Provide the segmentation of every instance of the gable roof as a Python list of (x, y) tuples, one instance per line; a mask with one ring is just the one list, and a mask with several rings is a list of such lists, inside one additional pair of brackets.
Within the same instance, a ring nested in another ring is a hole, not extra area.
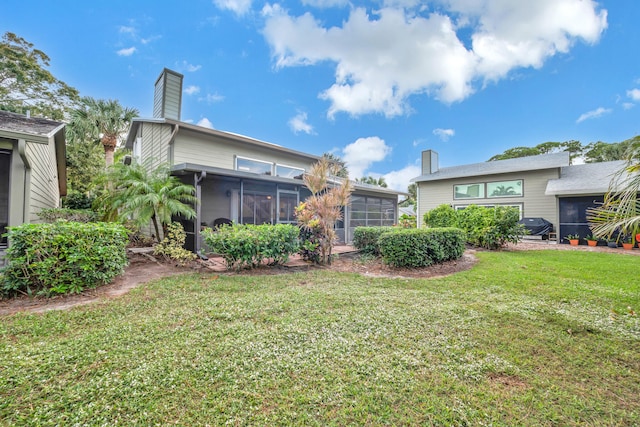
[(286, 148), (280, 145), (263, 141), (235, 133), (208, 128), (180, 121), (163, 118), (135, 118), (133, 120), (126, 140), (125, 147), (129, 149), (133, 149), (133, 142), (136, 136), (138, 127), (141, 123), (151, 123), (166, 124), (178, 126), (178, 128), (226, 139), (254, 146), (267, 148), (278, 151), (303, 157), (314, 161), (318, 160), (322, 157)]
[(28, 117), (23, 115), (5, 111), (0, 111), (0, 131), (4, 131), (6, 133), (11, 133), (27, 135), (45, 138), (47, 139), (54, 135), (65, 126), (64, 123), (42, 118)]
[(603, 194), (607, 192), (614, 176), (625, 166), (626, 161), (610, 161), (612, 162), (592, 163), (562, 167), (560, 178), (548, 180), (545, 195), (578, 195)]
[(569, 165), (569, 152), (554, 153), (503, 160), (485, 162), (442, 168), (431, 174), (422, 175), (411, 180), (413, 182), (433, 181), (457, 178), (490, 175), (517, 172), (546, 169), (558, 168)]

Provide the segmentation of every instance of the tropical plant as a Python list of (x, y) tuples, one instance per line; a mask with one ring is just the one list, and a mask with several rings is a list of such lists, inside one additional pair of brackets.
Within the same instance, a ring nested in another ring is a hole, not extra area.
[(603, 203), (599, 206), (587, 210), (587, 218), (593, 235), (597, 237), (610, 240), (617, 236), (629, 235), (634, 237), (640, 230), (640, 200), (638, 196), (640, 192), (640, 162), (638, 154), (640, 147), (640, 139), (637, 139), (627, 152), (627, 163), (614, 176), (609, 186), (609, 190), (605, 195)]
[(129, 218), (138, 226), (145, 226), (152, 222), (155, 232), (156, 239), (160, 241), (166, 237), (166, 226), (172, 222), (174, 216), (181, 216), (187, 219), (193, 219), (196, 213), (193, 207), (198, 201), (194, 195), (196, 190), (192, 185), (184, 184), (176, 177), (171, 175), (169, 166), (165, 163), (153, 169), (134, 161), (130, 166), (119, 163), (112, 166), (106, 174), (107, 181), (111, 183), (111, 190), (105, 192), (97, 199), (97, 203), (102, 207), (106, 218), (123, 220)]
[(312, 232), (317, 239), (318, 248), (320, 252), (319, 260), (320, 264), (330, 264), (332, 249), (336, 236), (334, 228), (336, 222), (342, 219), (342, 207), (349, 203), (352, 188), (349, 180), (336, 178), (340, 166), (322, 157), (318, 162), (313, 165), (310, 170), (303, 178), (305, 184), (312, 194), (296, 208), (296, 216), (298, 223), (302, 228)]
[(349, 174), (348, 170), (346, 166), (346, 162), (339, 156), (332, 153), (323, 153), (322, 158), (327, 160), (331, 163), (333, 168), (332, 173), (336, 176), (342, 178), (348, 178)]
[(362, 183), (376, 186), (380, 187), (387, 188), (388, 186), (384, 177), (380, 177), (376, 178), (372, 176), (368, 176), (358, 179), (357, 177), (355, 181), (358, 183)]
[(128, 129), (132, 120), (138, 115), (138, 110), (131, 108), (126, 108), (120, 105), (117, 100), (99, 100), (89, 97), (82, 98), (83, 107), (73, 110), (68, 134), (73, 138), (92, 141), (98, 141), (102, 144), (105, 154), (105, 164), (107, 167), (114, 164), (114, 153), (119, 139)]
[(33, 44), (11, 32), (6, 32), (0, 42), (0, 110), (6, 110), (24, 114), (29, 110), (35, 115), (48, 117), (57, 120), (62, 120), (77, 104), (80, 98), (77, 90), (55, 77), (47, 70), (50, 58), (42, 51), (34, 48)]
[(569, 234), (564, 238), (567, 240), (580, 240), (580, 236), (577, 234)]

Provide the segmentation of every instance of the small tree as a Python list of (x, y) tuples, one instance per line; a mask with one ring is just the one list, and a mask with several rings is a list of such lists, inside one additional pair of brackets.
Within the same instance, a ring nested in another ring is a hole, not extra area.
[(98, 202), (105, 211), (105, 218), (109, 220), (120, 219), (132, 219), (137, 226), (144, 226), (152, 222), (157, 240), (160, 241), (166, 237), (166, 227), (171, 223), (174, 216), (179, 215), (187, 219), (193, 219), (196, 213), (193, 207), (198, 201), (194, 195), (196, 191), (192, 185), (184, 184), (176, 177), (171, 175), (168, 165), (164, 164), (152, 170), (136, 162), (130, 165), (116, 164), (110, 168), (106, 176), (112, 190), (106, 191)]
[(318, 262), (322, 264), (330, 264), (333, 244), (336, 238), (335, 229), (336, 222), (342, 219), (342, 207), (348, 204), (352, 189), (348, 179), (337, 178), (335, 174), (338, 170), (335, 165), (325, 158), (321, 158), (303, 178), (305, 184), (312, 194), (296, 208), (296, 217), (300, 226), (306, 231), (315, 236), (320, 254)]

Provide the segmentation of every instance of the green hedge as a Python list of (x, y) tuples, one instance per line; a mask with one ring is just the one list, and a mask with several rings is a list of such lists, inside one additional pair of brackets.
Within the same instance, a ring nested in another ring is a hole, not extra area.
[(354, 228), (353, 246), (364, 254), (379, 256), (380, 254), (380, 249), (378, 243), (378, 239), (383, 233), (399, 229), (397, 228), (388, 226), (384, 227), (380, 226), (376, 227), (366, 227), (363, 226)]
[(87, 223), (90, 222), (96, 222), (99, 218), (98, 213), (89, 209), (52, 208), (44, 208), (37, 214), (44, 222), (54, 222), (61, 219), (66, 221)]
[(427, 229), (400, 229), (396, 231), (384, 233), (379, 237), (378, 242), (383, 259), (385, 263), (394, 267), (423, 267), (459, 258), (463, 255), (465, 248), (465, 234), (462, 230), (455, 228), (431, 228)]
[(518, 223), (519, 219), (519, 211), (514, 207), (498, 206), (494, 208), (472, 205), (457, 211), (448, 205), (441, 205), (423, 215), (425, 224), (431, 227), (456, 227), (465, 230), (467, 241), (470, 245), (491, 249), (497, 249), (504, 246), (507, 242), (516, 243), (527, 233), (524, 226)]
[(69, 293), (78, 293), (86, 289), (110, 282), (116, 276), (122, 273), (127, 263), (126, 251), (127, 231), (122, 225), (110, 223), (83, 223), (60, 221), (50, 224), (26, 224), (15, 227), (9, 227), (8, 238), (10, 245), (6, 253), (8, 264), (2, 271), (1, 288), (4, 295), (14, 295), (20, 293), (32, 294), (37, 293), (47, 295)]
[(222, 255), (227, 264), (228, 268), (237, 268), (256, 267), (265, 262), (269, 262), (270, 265), (284, 264), (288, 259), (290, 255), (296, 253), (299, 248), (299, 229), (296, 225), (284, 224), (272, 225), (268, 224), (260, 225), (250, 225), (235, 224), (222, 226), (217, 230), (207, 229), (202, 232), (205, 241), (211, 252)]

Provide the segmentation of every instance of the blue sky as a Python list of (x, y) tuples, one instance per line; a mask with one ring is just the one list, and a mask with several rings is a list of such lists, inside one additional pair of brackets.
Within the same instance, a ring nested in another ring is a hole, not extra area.
[(0, 30), (14, 32), (50, 55), (52, 73), (87, 96), (118, 99), (123, 105), (137, 108), (143, 117), (151, 117), (154, 83), (164, 66), (185, 74), (182, 120), (244, 135), (318, 155), (330, 151), (347, 160), (353, 177), (364, 175), (384, 176), (391, 186), (405, 191), (409, 179), (419, 175), (420, 151), (431, 148), (438, 152), (441, 166), (480, 162), (513, 146), (533, 146), (545, 141), (618, 142), (640, 134), (640, 2), (636, 0), (547, 0), (525, 1), (501, 0), (465, 0), (350, 2), (343, 0), (310, 0), (274, 3), (252, 0), (130, 1), (30, 1), (4, 0), (0, 20)]

